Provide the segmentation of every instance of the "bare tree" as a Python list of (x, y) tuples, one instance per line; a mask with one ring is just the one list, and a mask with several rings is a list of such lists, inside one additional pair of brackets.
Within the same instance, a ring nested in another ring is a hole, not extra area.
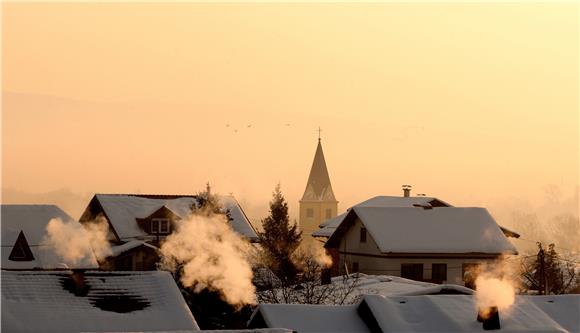
[(341, 305), (355, 300), (349, 299), (356, 287), (359, 281), (358, 274), (347, 275), (330, 278), (328, 267), (329, 262), (325, 260), (321, 260), (320, 254), (306, 250), (302, 250), (293, 256), (293, 261), (300, 271), (292, 282), (284, 279), (280, 279), (271, 272), (264, 269), (260, 271), (260, 274), (256, 274), (258, 289), (258, 299), (260, 303), (282, 303), (305, 304), (324, 304)]

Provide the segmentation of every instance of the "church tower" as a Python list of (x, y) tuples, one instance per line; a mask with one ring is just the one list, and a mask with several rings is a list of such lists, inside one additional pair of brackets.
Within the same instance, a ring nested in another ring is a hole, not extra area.
[(300, 227), (303, 232), (303, 237), (310, 236), (315, 231), (319, 229), (319, 225), (326, 220), (337, 216), (337, 210), (338, 202), (335, 197), (332, 188), (322, 148), (320, 136), (316, 151), (306, 187), (305, 191), (302, 198), (299, 202), (300, 211), (299, 222)]

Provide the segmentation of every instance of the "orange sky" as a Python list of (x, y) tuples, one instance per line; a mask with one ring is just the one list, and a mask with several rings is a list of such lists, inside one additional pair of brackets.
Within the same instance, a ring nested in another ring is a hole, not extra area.
[(340, 211), (373, 195), (400, 195), (400, 184), (413, 184), (415, 193), (426, 193), (458, 205), (486, 205), (516, 196), (538, 202), (544, 198), (547, 186), (556, 185), (566, 197), (577, 193), (579, 164), (578, 115), (578, 4), (571, 4), (317, 4), (2, 4), (2, 188), (34, 193), (66, 188), (79, 193), (109, 192), (188, 193), (200, 191), (208, 179), (222, 193), (232, 192), (250, 207), (252, 215), (262, 215), (276, 183), (280, 181), (294, 215), (307, 178), (316, 146), (317, 126), (322, 126), (323, 145)]

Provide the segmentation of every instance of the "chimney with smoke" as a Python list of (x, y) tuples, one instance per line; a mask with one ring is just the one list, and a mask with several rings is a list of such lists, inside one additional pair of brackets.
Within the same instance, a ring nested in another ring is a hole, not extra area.
[(62, 280), (62, 286), (63, 288), (76, 296), (81, 296), (83, 297), (87, 295), (89, 291), (89, 286), (85, 278), (85, 270), (81, 269), (73, 269), (70, 275)]
[(410, 194), (412, 186), (410, 185), (402, 185), (403, 192), (403, 196), (406, 197), (410, 197)]
[(477, 321), (482, 322), (484, 330), (499, 330), (501, 327), (500, 323), (498, 307), (496, 306), (490, 306), (492, 307), (482, 308), (480, 307), (478, 310)]

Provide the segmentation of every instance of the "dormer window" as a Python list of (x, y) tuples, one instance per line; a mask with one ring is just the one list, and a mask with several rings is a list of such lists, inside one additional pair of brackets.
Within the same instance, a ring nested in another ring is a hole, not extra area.
[(169, 219), (163, 218), (155, 218), (151, 220), (151, 234), (169, 234), (170, 232), (170, 226)]

